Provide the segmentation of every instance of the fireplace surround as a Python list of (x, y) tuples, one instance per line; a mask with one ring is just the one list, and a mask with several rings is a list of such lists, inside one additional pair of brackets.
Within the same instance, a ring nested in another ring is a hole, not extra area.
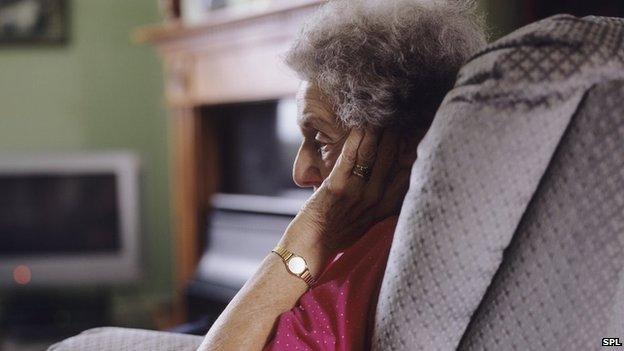
[[(214, 195), (224, 192), (234, 195), (256, 195), (265, 200), (277, 197), (283, 198), (288, 187), (283, 187), (279, 169), (268, 167), (263, 175), (267, 181), (261, 185), (257, 184), (246, 170), (232, 171), (231, 157), (239, 157), (238, 165), (245, 167), (259, 160), (270, 160), (271, 145), (260, 145), (253, 156), (234, 148), (224, 148), (224, 137), (245, 139), (246, 131), (232, 119), (246, 120), (247, 128), (262, 126), (259, 120), (274, 113), (278, 102), (293, 97), (300, 81), (281, 63), (281, 55), (290, 45), (302, 24), (322, 1), (318, 0), (274, 0), (262, 9), (255, 8), (247, 12), (218, 10), (206, 15), (203, 21), (191, 26), (172, 20), (162, 24), (140, 28), (135, 34), (136, 42), (153, 44), (162, 58), (165, 75), (165, 102), (170, 112), (171, 124), (174, 217), (176, 302), (169, 317), (160, 327), (165, 328), (188, 320), (188, 292), (189, 282), (196, 280), (198, 264), (206, 249), (210, 249), (211, 236), (205, 234), (215, 213)], [(218, 209), (222, 219), (223, 211), (237, 212), (236, 209)], [(251, 215), (253, 211), (237, 211)], [(302, 196), (295, 196), (295, 201), (300, 201)]]

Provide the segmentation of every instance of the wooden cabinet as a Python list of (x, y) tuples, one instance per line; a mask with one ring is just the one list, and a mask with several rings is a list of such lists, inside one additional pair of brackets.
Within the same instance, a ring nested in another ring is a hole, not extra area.
[(202, 250), (202, 234), (205, 229), (205, 219), (210, 209), (209, 199), (219, 188), (219, 160), (216, 140), (219, 132), (210, 117), (202, 113), (202, 106), (278, 99), (295, 94), (299, 82), (298, 78), (283, 65), (281, 56), (292, 42), (304, 22), (321, 2), (320, 0), (275, 0), (262, 9), (256, 9), (245, 12), (228, 10), (222, 10), (209, 14), (202, 23), (190, 26), (175, 22), (142, 28), (135, 33), (136, 41), (154, 44), (162, 58), (165, 75), (165, 101), (170, 111), (174, 182), (172, 188), (174, 205), (176, 257), (175, 281), (178, 294), (178, 299), (171, 323), (179, 323), (186, 319), (182, 292), (189, 279), (193, 276)]

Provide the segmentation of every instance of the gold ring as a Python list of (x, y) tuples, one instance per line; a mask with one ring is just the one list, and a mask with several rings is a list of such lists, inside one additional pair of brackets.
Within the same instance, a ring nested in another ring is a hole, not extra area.
[(370, 172), (370, 168), (369, 167), (356, 164), (351, 172), (355, 175), (361, 178), (366, 179), (368, 178)]

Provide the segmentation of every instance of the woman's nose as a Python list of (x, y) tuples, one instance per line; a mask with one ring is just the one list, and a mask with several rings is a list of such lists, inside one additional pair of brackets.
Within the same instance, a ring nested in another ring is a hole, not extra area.
[(297, 186), (302, 187), (319, 187), (323, 180), (320, 170), (317, 165), (318, 159), (318, 153), (314, 150), (310, 150), (304, 145), (302, 145), (299, 150), (293, 168), (293, 179)]

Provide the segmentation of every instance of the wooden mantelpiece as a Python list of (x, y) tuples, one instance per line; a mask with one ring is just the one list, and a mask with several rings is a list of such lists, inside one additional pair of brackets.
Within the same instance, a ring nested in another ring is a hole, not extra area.
[(166, 98), (169, 106), (183, 107), (234, 102), (265, 100), (292, 94), (298, 83), (296, 77), (282, 64), (280, 56), (288, 47), (304, 21), (321, 1), (317, 0), (287, 0), (278, 1), (262, 10), (251, 11), (247, 13), (222, 11), (208, 16), (203, 23), (188, 27), (178, 23), (143, 28), (136, 33), (136, 40), (155, 44), (164, 60), (166, 76)]
[(189, 280), (193, 277), (202, 249), (202, 235), (205, 229), (205, 219), (210, 209), (209, 199), (219, 188), (218, 133), (210, 116), (201, 113), (202, 106), (278, 99), (295, 93), (299, 82), (296, 76), (281, 63), (281, 56), (292, 42), (302, 24), (322, 1), (318, 0), (275, 0), (264, 8), (245, 11), (221, 10), (208, 14), (202, 22), (191, 26), (186, 26), (180, 23), (171, 23), (146, 27), (138, 30), (135, 34), (136, 41), (154, 44), (163, 60), (165, 75), (165, 99), (172, 118), (173, 171), (173, 190), (175, 227), (176, 259), (175, 281), (179, 299), (172, 323), (178, 323), (186, 320), (182, 291)]

